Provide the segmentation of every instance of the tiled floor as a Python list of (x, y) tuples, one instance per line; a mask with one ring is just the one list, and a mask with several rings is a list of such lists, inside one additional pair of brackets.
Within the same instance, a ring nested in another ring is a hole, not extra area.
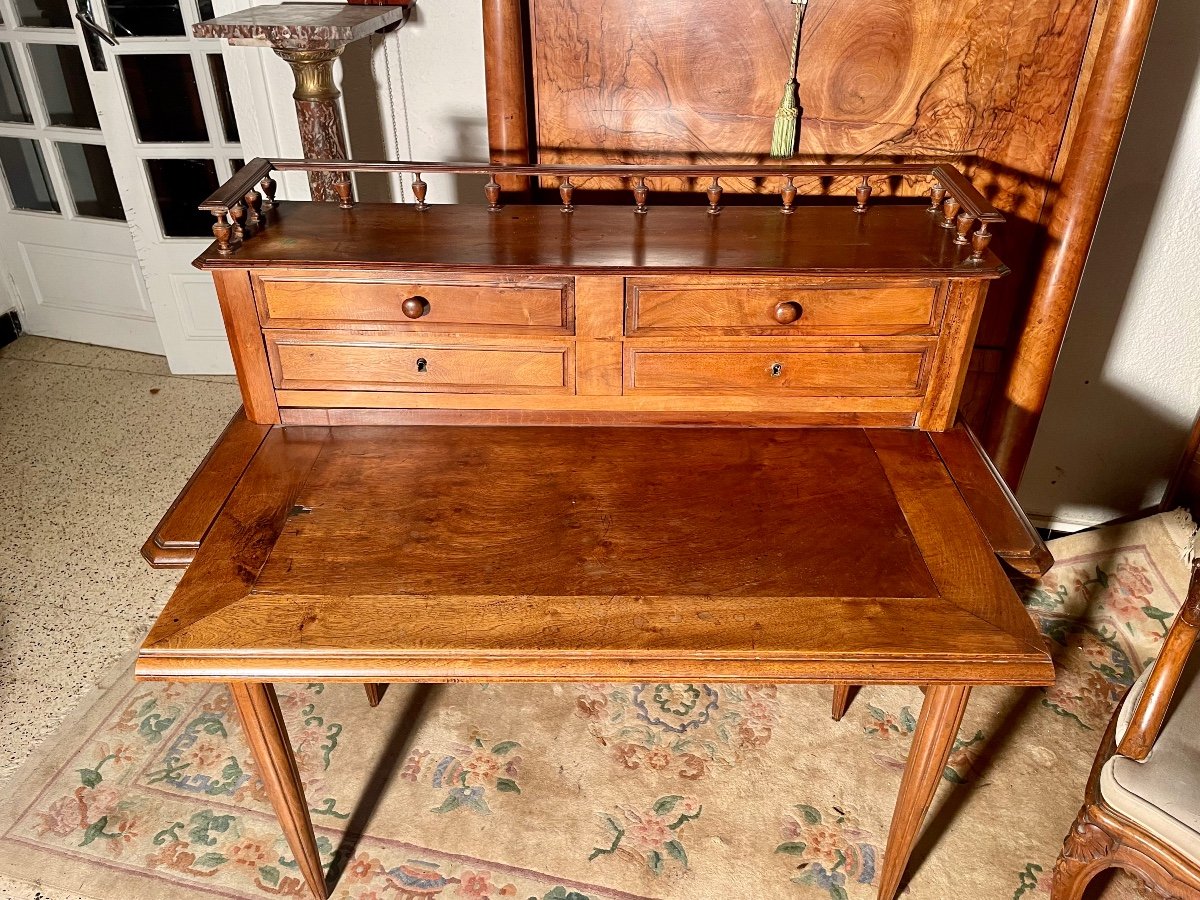
[[(116, 661), (135, 647), (178, 579), (178, 572), (150, 570), (139, 554), (143, 541), (241, 401), (233, 379), (172, 376), (160, 357), (26, 336), (0, 350), (0, 787)], [(68, 896), (0, 878), (0, 898), (66, 900)]]

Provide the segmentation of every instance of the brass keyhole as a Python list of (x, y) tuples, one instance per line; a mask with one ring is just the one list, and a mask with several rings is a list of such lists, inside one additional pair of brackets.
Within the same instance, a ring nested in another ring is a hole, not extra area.
[(416, 368), (417, 372), (421, 373), (425, 373), (427, 370), (427, 360), (424, 358), (418, 358), (416, 361)]
[(783, 367), (781, 363), (776, 362), (771, 365), (770, 372), (773, 377), (780, 377), (783, 371)]

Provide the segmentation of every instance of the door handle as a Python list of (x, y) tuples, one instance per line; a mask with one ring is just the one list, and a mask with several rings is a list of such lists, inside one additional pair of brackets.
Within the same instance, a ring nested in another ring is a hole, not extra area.
[(87, 33), (92, 36), (98, 38), (112, 46), (116, 46), (120, 43), (114, 35), (99, 25), (92, 17), (89, 11), (78, 11), (75, 16), (80, 22)]

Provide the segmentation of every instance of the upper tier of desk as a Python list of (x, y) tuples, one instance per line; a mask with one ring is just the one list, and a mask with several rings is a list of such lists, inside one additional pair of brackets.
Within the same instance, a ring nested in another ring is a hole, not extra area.
[(859, 214), (841, 197), (835, 205), (798, 206), (792, 215), (781, 214), (778, 207), (729, 205), (716, 216), (697, 206), (655, 206), (642, 215), (625, 206), (579, 205), (569, 214), (554, 205), (506, 205), (496, 212), (477, 204), (431, 205), (423, 211), (407, 204), (359, 203), (349, 210), (332, 203), (283, 201), (264, 213), (266, 226), (226, 254), (213, 245), (195, 261), (201, 269), (272, 267), (305, 268), (520, 270), (525, 273), (640, 273), (870, 275), (996, 279), (1010, 270), (988, 250), (980, 261), (970, 261), (972, 247), (955, 242), (955, 233), (924, 205), (879, 203)]

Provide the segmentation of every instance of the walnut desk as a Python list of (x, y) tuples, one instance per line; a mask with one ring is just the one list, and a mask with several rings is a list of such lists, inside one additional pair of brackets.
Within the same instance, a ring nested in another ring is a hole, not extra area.
[[(346, 169), (431, 170), (435, 165), (334, 163), (341, 203), (274, 203), (270, 170), (324, 165), (254, 160), (210, 202), (217, 241), (197, 262), (215, 275), (246, 404), (145, 546), (152, 563), (189, 567), (138, 654), (139, 677), (227, 682), (281, 825), (314, 895), (327, 896), (325, 874), (272, 681), (362, 681), (374, 703), (381, 683), (403, 681), (740, 680), (837, 684), (834, 715), (843, 713), (852, 684), (925, 684), (926, 697), (897, 800), (878, 889), (883, 900), (894, 898), (974, 685), (1040, 685), (1053, 681), (1051, 660), (996, 556), (1029, 573), (1045, 569), (1049, 556), (954, 411), (988, 281), (1006, 272), (987, 247), (996, 213), (955, 171), (914, 167), (789, 167), (746, 170), (630, 169), (633, 206), (575, 204), (575, 190), (598, 170), (443, 168), (558, 178), (562, 205), (508, 205), (494, 176), (485, 187), (486, 205), (427, 206), (419, 174), (415, 205), (354, 205)], [(721, 178), (777, 177), (780, 202), (770, 207), (725, 203)], [(708, 205), (650, 206), (653, 178), (695, 178)], [(932, 178), (930, 205), (869, 201), (891, 178)], [(849, 184), (855, 195), (795, 206), (795, 178)]]

